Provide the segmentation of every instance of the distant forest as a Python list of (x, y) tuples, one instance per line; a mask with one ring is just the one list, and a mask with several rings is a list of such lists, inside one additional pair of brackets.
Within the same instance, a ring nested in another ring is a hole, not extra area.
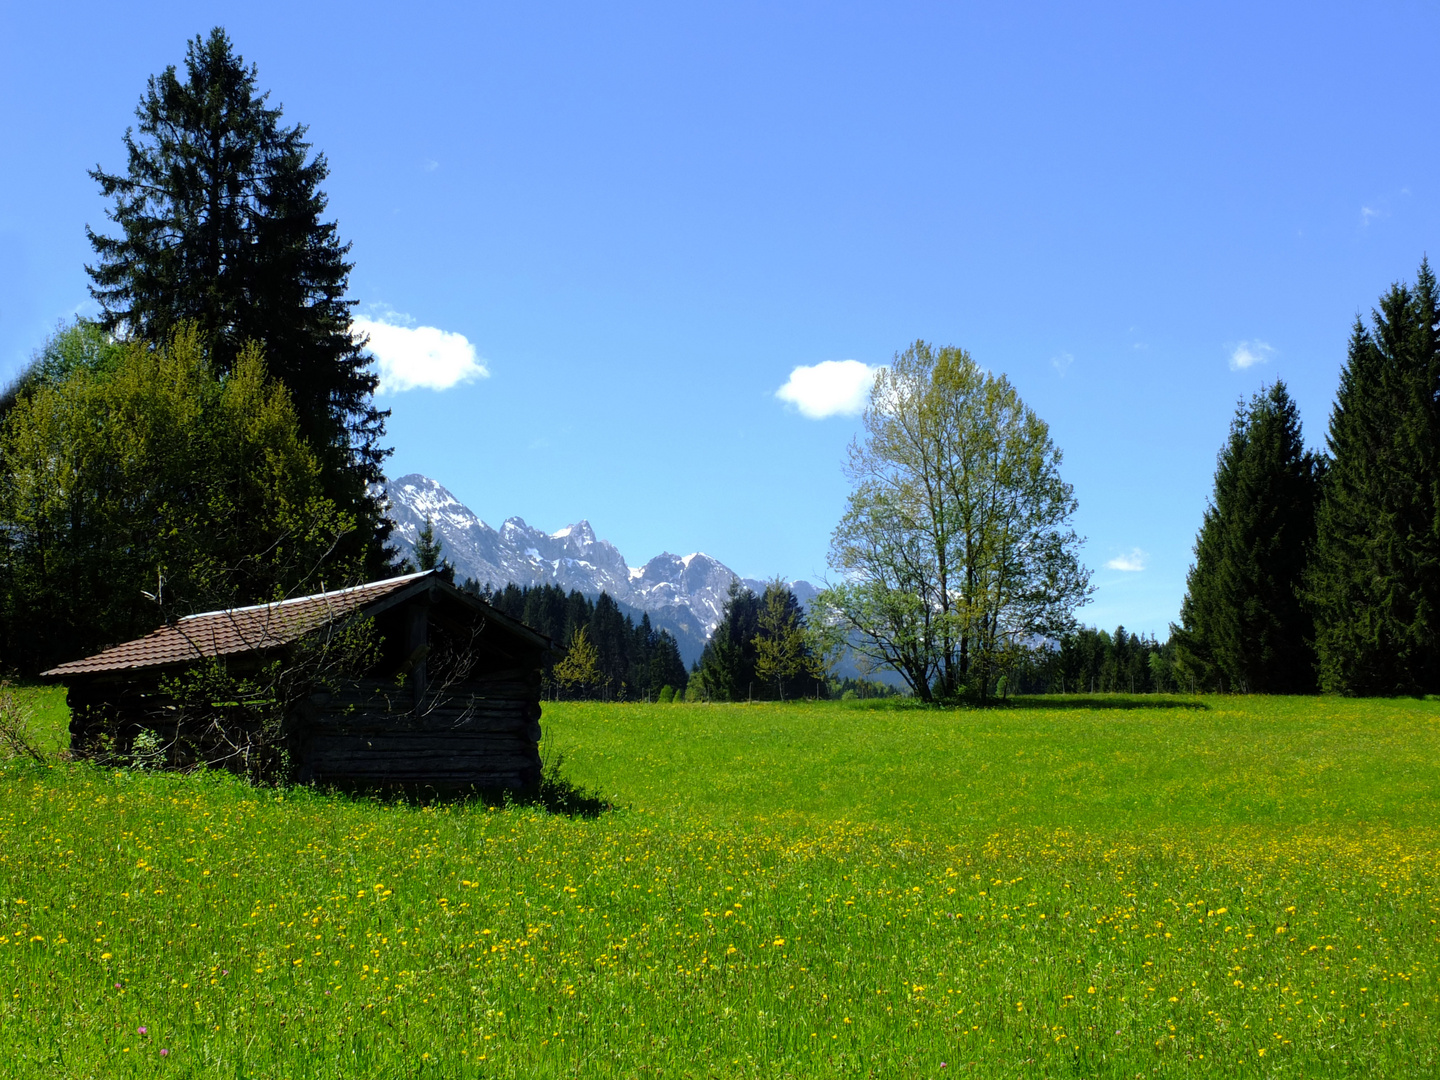
[(1023, 653), (1006, 677), (1002, 694), (1080, 693), (1161, 693), (1192, 689), (1183, 675), (1175, 670), (1174, 646), (1140, 634), (1129, 634), (1122, 625), (1113, 632), (1082, 626), (1061, 638), (1056, 645)]
[[(676, 640), (666, 631), (653, 629), (647, 612), (638, 625), (604, 592), (594, 602), (578, 591), (567, 593), (557, 585), (519, 587), (512, 583), (493, 590), (467, 578), (461, 587), (511, 617), (550, 637), (556, 648), (546, 662), (542, 677), (547, 696), (554, 698), (595, 698), (603, 700), (655, 701), (666, 687), (683, 693), (688, 677)], [(581, 633), (594, 651), (594, 671), (587, 680), (567, 686), (556, 677), (555, 668)]]

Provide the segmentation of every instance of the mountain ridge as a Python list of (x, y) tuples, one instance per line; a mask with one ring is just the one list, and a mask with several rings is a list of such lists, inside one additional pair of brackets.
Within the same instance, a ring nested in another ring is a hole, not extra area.
[[(681, 556), (665, 551), (632, 568), (614, 545), (598, 537), (588, 520), (582, 519), (550, 534), (531, 526), (518, 516), (507, 518), (498, 530), (490, 526), (438, 482), (417, 472), (386, 481), (384, 491), (396, 526), (391, 539), (403, 555), (413, 559), (417, 538), (428, 516), (444, 557), (455, 567), (457, 581), (471, 578), (488, 587), (553, 585), (593, 597), (605, 592), (635, 619), (647, 612), (654, 626), (672, 633), (687, 665), (696, 660), (723, 612), (730, 581), (737, 580), (758, 593), (764, 590), (766, 582), (742, 577), (718, 560), (700, 551)], [(787, 583), (804, 606), (820, 591), (806, 580)]]

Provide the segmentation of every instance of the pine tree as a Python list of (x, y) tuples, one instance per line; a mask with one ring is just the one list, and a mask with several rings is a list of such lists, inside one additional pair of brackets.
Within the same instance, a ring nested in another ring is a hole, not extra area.
[(327, 495), (357, 519), (356, 544), (366, 546), (372, 574), (390, 564), (383, 544), (390, 530), (372, 488), (382, 477), (384, 422), (389, 413), (376, 410), (371, 399), (377, 384), (364, 343), (351, 336), (348, 246), (339, 241), (334, 223), (325, 221), (326, 198), (320, 188), (329, 171), (324, 154), (311, 155), (305, 126), (282, 127), (280, 109), (267, 106), (268, 94), (257, 91), (257, 69), (245, 65), (222, 28), (188, 44), (183, 83), (172, 66), (150, 81), (137, 110), (138, 129), (123, 136), (129, 160), (124, 174), (95, 169), (90, 174), (113, 205), (107, 213), (121, 234), (112, 238), (86, 229), (98, 261), (87, 268), (105, 329), (161, 343), (183, 322), (198, 325), (221, 372), (228, 370), (249, 340), (262, 345), (268, 369), (290, 390), (304, 435), (321, 460)]
[(423, 528), (418, 533), (415, 548), (416, 561), (420, 571), (439, 569), (447, 581), (454, 581), (454, 566), (442, 558), (443, 542), (435, 538), (432, 519), (427, 515)]
[(1189, 573), (1179, 628), (1172, 628), (1182, 670), (1203, 685), (1246, 692), (1297, 693), (1314, 689), (1313, 629), (1301, 596), (1306, 560), (1313, 545), (1318, 472), (1316, 459), (1304, 449), (1299, 414), (1283, 383), (1278, 381), (1239, 407), (1217, 466), (1213, 502), (1206, 512), (1196, 544), (1196, 561)]
[(720, 620), (706, 645), (699, 662), (699, 688), (710, 700), (727, 701), (744, 701), (754, 696), (756, 677), (755, 639), (758, 631), (759, 602), (752, 590), (732, 579)]
[(1321, 686), (1328, 692), (1355, 694), (1425, 693), (1440, 690), (1440, 419), (1440, 354), (1437, 350), (1437, 284), (1427, 260), (1422, 262), (1414, 289), (1398, 283), (1383, 297), (1368, 329), (1357, 317), (1327, 437), (1331, 460), (1323, 485), (1315, 557), (1309, 573), (1309, 597), (1314, 609)]
[(778, 577), (767, 585), (757, 609), (757, 630), (754, 643), (756, 676), (762, 683), (773, 684), (783, 702), (787, 683), (810, 670), (812, 665), (806, 641), (803, 611), (792, 590)]

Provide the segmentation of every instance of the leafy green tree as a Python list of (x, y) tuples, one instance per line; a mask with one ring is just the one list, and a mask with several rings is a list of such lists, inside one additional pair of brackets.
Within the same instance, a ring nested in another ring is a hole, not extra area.
[(919, 340), (877, 375), (864, 416), (865, 440), (852, 444), (847, 472), (854, 486), (844, 515), (832, 538), (830, 565), (844, 576), (817, 599), (825, 621), (844, 628), (852, 650), (866, 663), (893, 667), (921, 699), (953, 696), (965, 687), (984, 700), (1014, 649), (1039, 636), (1056, 637), (1074, 626), (1074, 610), (1090, 596), (1089, 573), (1077, 558), (1080, 539), (1070, 526), (1077, 506), (1071, 486), (1060, 478), (1061, 455), (1043, 421), (1022, 402), (1006, 378), (983, 371), (963, 349), (932, 347)]
[(92, 171), (120, 234), (114, 237), (86, 230), (98, 260), (88, 269), (104, 330), (162, 342), (180, 325), (194, 322), (210, 342), (213, 363), (221, 374), (230, 371), (249, 342), (260, 342), (274, 375), (288, 387), (303, 434), (318, 455), (327, 497), (358, 520), (354, 543), (365, 545), (372, 574), (390, 563), (382, 548), (389, 531), (373, 488), (382, 478), (384, 419), (371, 400), (377, 383), (364, 344), (351, 333), (348, 245), (339, 241), (335, 224), (325, 220), (326, 198), (320, 186), (329, 173), (324, 154), (312, 154), (303, 125), (287, 126), (257, 86), (257, 69), (245, 65), (222, 28), (188, 44), (183, 81), (173, 65), (150, 80), (137, 110), (138, 128), (124, 135), (127, 158), (125, 172)]
[(1278, 381), (1238, 407), (1228, 439), (1219, 456), (1212, 502), (1205, 514), (1195, 547), (1196, 560), (1190, 571), (1179, 626), (1172, 628), (1180, 671), (1203, 686), (1249, 692), (1300, 693), (1315, 689), (1313, 623), (1301, 597), (1305, 567), (1314, 543), (1319, 464), (1315, 456), (1305, 450), (1298, 411), (1283, 382)]
[(773, 685), (780, 700), (784, 701), (786, 684), (804, 675), (815, 674), (813, 659), (810, 654), (803, 610), (791, 589), (779, 577), (768, 583), (759, 603), (756, 617), (757, 632), (754, 644), (756, 678), (765, 684)]
[(161, 348), (131, 341), (110, 370), (78, 369), (56, 382), (42, 381), (19, 397), (0, 429), (0, 587), (6, 654), (30, 672), (147, 633), (169, 615), (271, 599), (292, 590), (355, 579), (359, 564), (339, 558), (335, 546), (355, 522), (324, 495), (318, 461), (301, 434), (289, 392), (268, 376), (259, 346), (243, 348), (223, 378), (211, 363), (198, 330), (182, 325)]
[(591, 696), (610, 682), (602, 673), (598, 651), (589, 638), (587, 628), (581, 626), (576, 632), (566, 653), (553, 667), (552, 677), (562, 689), (580, 696)]
[(95, 321), (78, 318), (68, 325), (59, 327), (35, 354), (27, 368), (0, 393), (0, 420), (14, 407), (20, 395), (43, 383), (56, 384), (72, 373), (79, 371), (97, 373), (114, 370), (124, 352), (124, 346)]
[(1323, 483), (1315, 552), (1308, 578), (1308, 594), (1314, 612), (1321, 687), (1326, 691), (1354, 695), (1440, 692), (1440, 348), (1437, 343), (1440, 315), (1435, 274), (1424, 260), (1414, 287), (1396, 283), (1382, 299), (1369, 328), (1356, 319), (1328, 432), (1330, 464)]

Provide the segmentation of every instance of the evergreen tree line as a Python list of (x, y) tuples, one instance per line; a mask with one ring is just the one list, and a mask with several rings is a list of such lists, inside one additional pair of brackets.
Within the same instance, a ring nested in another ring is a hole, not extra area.
[(551, 638), (557, 647), (546, 661), (542, 679), (547, 695), (554, 698), (655, 701), (666, 690), (684, 692), (689, 678), (676, 641), (667, 631), (654, 629), (646, 612), (638, 624), (604, 591), (594, 602), (578, 591), (567, 593), (557, 585), (519, 587), (513, 583), (491, 590), (468, 578), (461, 587), (514, 619)]
[(827, 649), (807, 625), (804, 610), (792, 591), (778, 579), (768, 584), (762, 595), (732, 580), (721, 619), (692, 671), (687, 695), (690, 700), (729, 701), (766, 700), (827, 696), (824, 658)]
[(1359, 695), (1440, 693), (1440, 352), (1436, 278), (1425, 260), (1414, 285), (1396, 284), (1381, 298), (1368, 326), (1356, 318), (1322, 455), (1305, 450), (1298, 410), (1280, 380), (1240, 405), (1217, 464), (1213, 498), (1202, 520), (1178, 625), (1171, 628), (1179, 680), (1205, 690), (1280, 693), (1326, 692)]
[(1175, 668), (1173, 644), (1140, 634), (1129, 634), (1122, 625), (1113, 632), (1083, 626), (1061, 637), (1057, 644), (1023, 652), (1005, 676), (1005, 694), (1086, 693), (1163, 693), (1189, 689)]

